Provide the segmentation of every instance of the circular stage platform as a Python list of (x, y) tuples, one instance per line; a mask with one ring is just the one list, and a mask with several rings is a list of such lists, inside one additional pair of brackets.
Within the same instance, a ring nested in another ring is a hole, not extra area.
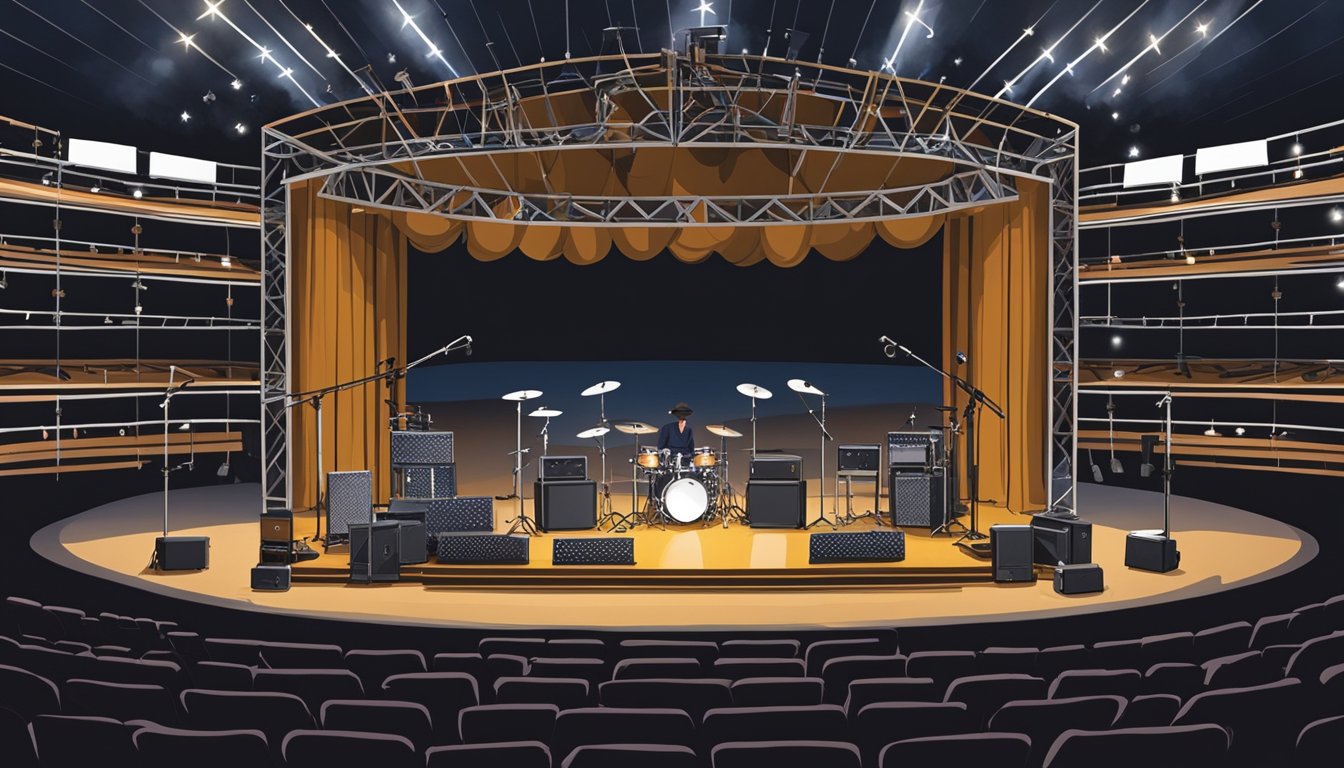
[[(636, 588), (440, 587), (408, 582), (370, 587), (338, 583), (296, 584), (289, 592), (252, 592), (248, 572), (257, 559), (258, 485), (234, 485), (181, 490), (170, 494), (174, 534), (211, 536), (211, 568), (200, 572), (159, 574), (146, 567), (162, 522), (162, 496), (151, 494), (111, 503), (47, 526), (32, 536), (31, 547), (49, 560), (79, 572), (172, 597), (229, 608), (330, 619), (402, 624), (507, 628), (744, 629), (928, 625), (1040, 618), (1111, 610), (1185, 599), (1262, 581), (1298, 568), (1317, 555), (1317, 542), (1302, 530), (1250, 512), (1188, 498), (1173, 498), (1172, 520), (1182, 554), (1182, 568), (1165, 575), (1132, 570), (1122, 565), (1125, 532), (1150, 527), (1160, 518), (1161, 496), (1155, 493), (1095, 485), (1081, 485), (1081, 507), (1094, 525), (1094, 560), (1105, 568), (1106, 588), (1102, 594), (1075, 596), (1056, 595), (1048, 578), (1033, 584), (1005, 585), (969, 580), (963, 583), (835, 588), (696, 589), (689, 587)], [(808, 565), (769, 559), (771, 549), (783, 553), (799, 542), (805, 551), (808, 531), (760, 532), (734, 525), (733, 529), (688, 527), (681, 531), (638, 531), (640, 569), (690, 568), (720, 541), (750, 542), (751, 553), (742, 568), (785, 566), (794, 577), (808, 577)], [(945, 537), (929, 539), (924, 529), (906, 529), (910, 553), (904, 566), (935, 563), (972, 572), (988, 564), (962, 553)], [(983, 514), (981, 528), (997, 522), (1027, 522), (1027, 517), (996, 509)], [(497, 518), (507, 517), (513, 505), (497, 510)], [(540, 550), (545, 538), (534, 540), (534, 551)]]

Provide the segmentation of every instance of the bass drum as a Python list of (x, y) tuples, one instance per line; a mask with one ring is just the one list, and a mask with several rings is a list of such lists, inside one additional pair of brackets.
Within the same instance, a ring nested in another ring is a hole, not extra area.
[(683, 477), (667, 485), (662, 494), (663, 506), (668, 516), (674, 521), (680, 523), (692, 523), (702, 519), (708, 510), (709, 496), (706, 486), (699, 480), (693, 477)]

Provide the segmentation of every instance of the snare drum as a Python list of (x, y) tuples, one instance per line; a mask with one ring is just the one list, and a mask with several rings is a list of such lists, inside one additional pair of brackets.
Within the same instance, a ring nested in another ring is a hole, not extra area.
[(699, 448), (695, 450), (691, 459), (693, 466), (700, 469), (704, 469), (717, 466), (717, 454), (712, 448)]
[(647, 470), (658, 470), (661, 464), (659, 452), (654, 448), (641, 448), (636, 458), (636, 464), (641, 467)]

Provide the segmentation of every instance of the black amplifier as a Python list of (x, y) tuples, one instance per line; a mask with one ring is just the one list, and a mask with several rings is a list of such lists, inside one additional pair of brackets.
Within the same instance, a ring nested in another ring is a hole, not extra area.
[(855, 444), (838, 446), (837, 470), (841, 472), (870, 472), (875, 473), (880, 470), (880, 462), (881, 450), (879, 444)]
[(543, 481), (558, 480), (586, 480), (588, 476), (587, 469), (587, 458), (583, 456), (544, 456), (540, 458), (539, 479)]
[(802, 458), (796, 455), (780, 454), (759, 454), (750, 461), (750, 472), (749, 479), (753, 481), (768, 480), (790, 480), (797, 481), (802, 479)]
[(927, 431), (889, 432), (887, 436), (888, 456), (888, 467), (924, 467), (932, 464), (931, 459), (934, 444), (941, 436), (934, 432)]

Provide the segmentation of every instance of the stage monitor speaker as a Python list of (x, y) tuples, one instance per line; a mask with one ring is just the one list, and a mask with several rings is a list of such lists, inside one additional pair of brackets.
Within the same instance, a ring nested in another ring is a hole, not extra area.
[(1126, 537), (1125, 562), (1126, 567), (1162, 573), (1170, 572), (1178, 567), (1180, 562), (1180, 554), (1177, 549), (1175, 540), (1162, 534), (1160, 530), (1131, 531)]
[(428, 559), (428, 538), (423, 520), (405, 519), (390, 520), (398, 524), (399, 556), (400, 563), (404, 565), (425, 563)]
[(1052, 566), (1062, 563), (1068, 565), (1090, 563), (1092, 559), (1092, 523), (1078, 518), (1053, 517), (1047, 514), (1039, 514), (1032, 517), (1031, 523), (1034, 533), (1033, 561), (1038, 564)]
[[(400, 534), (398, 521), (386, 520), (373, 523), (372, 568), (372, 582), (394, 582), (400, 579)], [(364, 583), (369, 582), (369, 525), (365, 523), (349, 525), (350, 545), (350, 581)]]
[(591, 480), (549, 480), (534, 482), (534, 516), (540, 529), (546, 532), (557, 530), (589, 530), (596, 527), (596, 482)]
[(260, 519), (260, 541), (264, 543), (291, 545), (294, 539), (293, 532), (293, 516), (290, 510), (272, 509), (264, 511)]
[(255, 591), (289, 591), (291, 584), (291, 567), (287, 564), (281, 565), (264, 563), (256, 566), (251, 570), (251, 588)]
[(351, 523), (367, 523), (372, 505), (372, 488), (371, 473), (365, 469), (360, 471), (333, 471), (327, 473), (327, 534), (337, 536), (348, 536)]
[(634, 565), (634, 538), (583, 538), (561, 537), (553, 540), (553, 551), (552, 564), (557, 566), (564, 565)]
[(1032, 559), (1033, 551), (1033, 532), (1030, 525), (994, 525), (989, 527), (992, 558), (992, 569), (994, 581), (1002, 583), (1017, 582), (1034, 582), (1036, 578)]
[(384, 515), (385, 519), (408, 520), (413, 520), (421, 522), (426, 522), (429, 505), (423, 500), (392, 499), (389, 503), (388, 510)]
[(156, 536), (153, 568), (160, 571), (203, 570), (209, 568), (209, 558), (210, 538), (205, 536)]
[(529, 563), (531, 537), (524, 535), (512, 535), (488, 533), (441, 533), (436, 536), (438, 561), (443, 564), (497, 565), (525, 565)]
[(800, 529), (804, 527), (806, 488), (806, 481), (766, 481), (752, 480), (747, 483), (747, 493), (746, 512), (750, 526), (754, 528), (791, 528)]
[(931, 528), (943, 524), (945, 515), (945, 474), (941, 471), (930, 473), (907, 473), (891, 470), (888, 488), (890, 510), (895, 525)]
[(749, 481), (802, 481), (802, 458), (796, 455), (782, 454), (759, 454), (751, 459)]
[(837, 450), (837, 472), (870, 472), (877, 473), (881, 467), (881, 447), (876, 444), (856, 444), (852, 445), (840, 445)]
[(1057, 593), (1066, 594), (1084, 594), (1101, 592), (1104, 588), (1103, 572), (1101, 566), (1091, 563), (1056, 566), (1054, 570), (1054, 589)]
[(427, 532), (431, 536), (441, 532), (456, 532), (469, 531), (490, 532), (494, 530), (495, 523), (492, 497), (458, 497), (452, 498), (422, 500), (427, 507), (426, 520)]
[(400, 493), (404, 498), (413, 499), (444, 498), (457, 496), (456, 472), (454, 463), (444, 465), (419, 465), (393, 467), (401, 476)]
[(391, 432), (390, 457), (392, 465), (450, 465), (454, 463), (454, 443), (453, 432), (403, 431), (399, 430)]
[(586, 456), (544, 456), (540, 458), (539, 473), (539, 479), (544, 481), (561, 480), (584, 480), (588, 479), (587, 460)]
[(812, 533), (809, 542), (809, 562), (813, 564), (856, 562), (895, 562), (905, 560), (905, 534), (901, 531), (869, 531), (863, 532)]

